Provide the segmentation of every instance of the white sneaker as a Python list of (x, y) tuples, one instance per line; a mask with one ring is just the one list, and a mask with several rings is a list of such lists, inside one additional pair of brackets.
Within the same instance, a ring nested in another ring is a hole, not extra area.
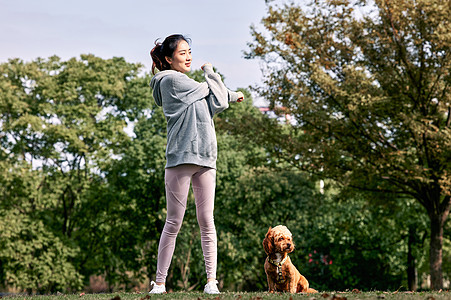
[(151, 294), (161, 294), (166, 293), (165, 285), (164, 284), (162, 285), (158, 285), (153, 281), (151, 281), (151, 285), (153, 285), (153, 289), (148, 293)]
[(213, 280), (215, 281), (210, 281), (206, 284), (204, 289), (204, 293), (211, 294), (220, 294), (220, 291), (219, 291), (217, 286), (218, 282), (217, 280)]

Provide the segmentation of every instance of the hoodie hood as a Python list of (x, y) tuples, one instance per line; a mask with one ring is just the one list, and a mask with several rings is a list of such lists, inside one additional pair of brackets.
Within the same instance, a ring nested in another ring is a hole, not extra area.
[(166, 76), (170, 74), (174, 74), (172, 73), (178, 71), (170, 70), (164, 70), (166, 71), (161, 71), (154, 75), (151, 80), (150, 85), (153, 90), (153, 95), (155, 102), (158, 106), (162, 106), (162, 97), (160, 89), (160, 83), (162, 79)]

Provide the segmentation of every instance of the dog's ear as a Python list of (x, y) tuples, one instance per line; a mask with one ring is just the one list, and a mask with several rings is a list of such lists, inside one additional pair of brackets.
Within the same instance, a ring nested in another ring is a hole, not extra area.
[(271, 231), (272, 229), (273, 228), (269, 227), (268, 231), (263, 241), (263, 246), (265, 251), (267, 255), (271, 254), (273, 252), (274, 244), (274, 239)]

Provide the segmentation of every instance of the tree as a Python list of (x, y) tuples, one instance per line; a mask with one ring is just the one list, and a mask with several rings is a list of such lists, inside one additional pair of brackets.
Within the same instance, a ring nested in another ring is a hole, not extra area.
[[(320, 194), (315, 178), (277, 158), (268, 156), (268, 151), (278, 146), (275, 140), (280, 132), (273, 132), (279, 121), (264, 116), (254, 107), (247, 106), (248, 101), (239, 105), (235, 105), (219, 115), (216, 121), (219, 150), (216, 207), (216, 222), (219, 239), (219, 267), (220, 281), (231, 290), (267, 290), (266, 276), (262, 266), (266, 258), (261, 243), (269, 225), (286, 224), (295, 235), (296, 251), (289, 256), (298, 268), (308, 279), (313, 287), (320, 290), (341, 290), (357, 288), (361, 290), (388, 289), (398, 289), (406, 281), (403, 273), (407, 259), (407, 227), (412, 224), (418, 233), (424, 235), (423, 219), (409, 218), (420, 205), (412, 205), (411, 201), (386, 202), (387, 195), (353, 191), (338, 194), (339, 189), (330, 183), (325, 184), (324, 194)], [(413, 250), (417, 252), (423, 249), (418, 243)], [(423, 260), (418, 260), (419, 265), (423, 266)], [(265, 131), (270, 134), (261, 136)]]
[(0, 161), (0, 194), (2, 195), (0, 203), (0, 279), (1, 285), (5, 284), (13, 287), (17, 290), (37, 291), (44, 293), (59, 290), (77, 290), (81, 288), (83, 276), (76, 269), (72, 262), (79, 253), (79, 248), (75, 245), (68, 243), (66, 239), (50, 231), (38, 213), (44, 208), (45, 202), (40, 199), (39, 186), (43, 176), (25, 164), (13, 164), (7, 159)]
[[(118, 228), (130, 228), (128, 219), (114, 217), (126, 214), (128, 206), (118, 194), (112, 194), (108, 187), (106, 175), (113, 162), (121, 159), (123, 147), (131, 138), (124, 131), (128, 120), (134, 120), (148, 105), (150, 97), (149, 83), (137, 78), (142, 66), (125, 62), (122, 58), (103, 59), (90, 55), (82, 55), (64, 62), (55, 56), (26, 63), (18, 59), (13, 59), (0, 65), (0, 158), (4, 163), (0, 165), (2, 188), (2, 213), (7, 217), (13, 213), (18, 220), (17, 226), (1, 222), (2, 231), (17, 238), (13, 241), (0, 236), (0, 242), (9, 252), (0, 253), (0, 263), (4, 266), (14, 266), (22, 262), (10, 253), (18, 252), (22, 241), (34, 259), (33, 268), (52, 271), (53, 276), (39, 285), (21, 275), (26, 274), (27, 265), (20, 269), (25, 271), (12, 277), (7, 274), (8, 283), (31, 290), (45, 290), (51, 292), (69, 282), (77, 289), (82, 288), (81, 280), (88, 281), (90, 275), (99, 273), (107, 276), (111, 287), (116, 283), (126, 281), (125, 272), (133, 269), (139, 248), (131, 247), (121, 252), (121, 245), (129, 245), (134, 239), (124, 234), (120, 236)], [(20, 227), (28, 227), (29, 233), (20, 235)], [(48, 265), (55, 262), (54, 272)], [(11, 178), (20, 183), (15, 185)], [(59, 271), (60, 266), (67, 272)]]
[(273, 108), (283, 107), (283, 113), (291, 114), (295, 120), (288, 132), (276, 123), (272, 124), (270, 133), (261, 131), (262, 125), (257, 124), (253, 137), (272, 144), (272, 152), (274, 156), (310, 173), (333, 179), (346, 187), (391, 194), (395, 200), (405, 196), (417, 200), (424, 208), (430, 220), (430, 258), (431, 288), (439, 290), (443, 287), (442, 261), (443, 231), (451, 207), (451, 95), (450, 91), (451, 39), (449, 32), (451, 7), (445, 2), (438, 0), (385, 0), (365, 1), (337, 0), (316, 0), (302, 7), (293, 3), (280, 6), (268, 4), (268, 16), (263, 19), (264, 33), (252, 28), (253, 39), (246, 57), (262, 60), (265, 64), (263, 86), (257, 89)]
[[(138, 264), (129, 269), (136, 271), (139, 275), (144, 270), (148, 279), (153, 278), (156, 271), (158, 241), (163, 228), (166, 208), (164, 184), (164, 178), (166, 131), (166, 122), (161, 108), (156, 108), (152, 98), (147, 103), (148, 109), (137, 111), (133, 129), (134, 137), (129, 141), (121, 145), (122, 159), (113, 161), (105, 171), (109, 189), (110, 199), (116, 198), (120, 202), (116, 209), (115, 219), (127, 220), (126, 224), (119, 224), (114, 231), (127, 238), (118, 243), (118, 250), (128, 251), (129, 261)], [(141, 79), (140, 89), (145, 87), (150, 95), (150, 89), (148, 85), (151, 77), (147, 76)], [(142, 93), (133, 96), (141, 98), (146, 94)], [(118, 253), (121, 258), (125, 256)]]

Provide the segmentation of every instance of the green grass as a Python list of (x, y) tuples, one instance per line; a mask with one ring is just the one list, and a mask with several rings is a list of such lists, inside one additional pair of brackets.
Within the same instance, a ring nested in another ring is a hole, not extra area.
[(146, 293), (122, 293), (100, 294), (64, 294), (41, 296), (30, 296), (24, 295), (4, 296), (1, 300), (25, 300), (29, 299), (36, 300), (76, 300), (139, 300), (162, 299), (168, 300), (171, 299), (204, 300), (208, 299), (221, 300), (245, 300), (282, 299), (293, 300), (297, 299), (320, 300), (340, 300), (363, 299), (399, 300), (410, 299), (434, 300), (443, 299), (451, 299), (451, 294), (449, 291), (443, 292), (417, 292), (413, 293), (407, 292), (321, 292), (317, 294), (292, 294), (282, 293), (272, 294), (265, 292), (257, 292), (253, 293), (241, 292), (225, 292), (219, 295), (209, 295), (199, 292), (177, 292), (160, 295), (150, 295)]

